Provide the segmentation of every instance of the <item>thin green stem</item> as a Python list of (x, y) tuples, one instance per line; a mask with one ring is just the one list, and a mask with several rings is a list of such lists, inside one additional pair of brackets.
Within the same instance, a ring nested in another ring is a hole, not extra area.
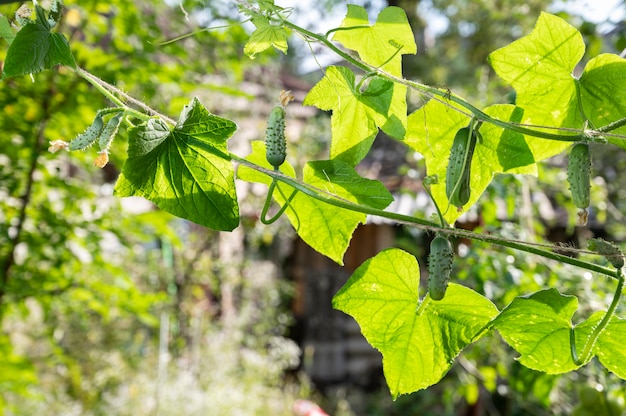
[(298, 191), (296, 190), (293, 191), (289, 198), (285, 198), (285, 197), (279, 187), (278, 189), (279, 193), (286, 199), (285, 203), (273, 217), (269, 219), (266, 218), (271, 204), (273, 193), (276, 188), (276, 184), (277, 182), (276, 178), (272, 178), (272, 181), (270, 185), (262, 211), (261, 215), (260, 220), (263, 224), (268, 225), (274, 223), (285, 211), (289, 206)]
[(438, 215), (439, 217), (440, 223), (442, 228), (448, 228), (449, 226), (442, 213), (437, 203), (430, 190), (430, 184), (428, 183), (423, 182), (423, 186), (425, 191), (431, 200), (435, 207)]
[(95, 76), (79, 67), (76, 68), (76, 73), (88, 82), (98, 90), (102, 94), (112, 102), (120, 107), (126, 107), (125, 103), (118, 98), (101, 85), (104, 81), (101, 80)]
[[(276, 179), (317, 200), (340, 208), (388, 219), (400, 224), (413, 226), (428, 230), (498, 245), (541, 256), (556, 261), (568, 264), (593, 272), (599, 273), (617, 279), (614, 269), (606, 267), (553, 252), (527, 242), (504, 239), (494, 235), (480, 234), (465, 230), (452, 228), (445, 228), (435, 222), (410, 216), (382, 210), (350, 201), (278, 172), (261, 167), (238, 156), (230, 153), (228, 158), (257, 171)], [(207, 151), (209, 146), (205, 144)]]
[(621, 269), (617, 269), (615, 276), (618, 280), (618, 282), (612, 301), (608, 309), (600, 323), (594, 328), (592, 333), (587, 340), (580, 357), (578, 355), (576, 349), (575, 330), (573, 326), (570, 330), (570, 347), (573, 361), (577, 365), (583, 365), (591, 358), (592, 350), (600, 335), (604, 331), (614, 315), (622, 295), (624, 284), (624, 277)]
[(331, 29), (330, 30), (326, 32), (325, 37), (328, 39), (331, 33), (342, 31), (347, 31), (357, 29), (369, 29), (372, 27), (368, 25), (357, 25), (359, 26), (342, 27), (338, 27)]
[(153, 44), (157, 46), (164, 46), (187, 38), (203, 32), (207, 32), (213, 30), (228, 28), (237, 25), (241, 25), (251, 20), (252, 19), (247, 19), (240, 22), (231, 23), (229, 24), (210, 27), (203, 28), (195, 30), (189, 33), (182, 35), (176, 37), (162, 42), (154, 42)]
[[(92, 85), (107, 98), (117, 105), (124, 108), (126, 113), (142, 120), (147, 120), (152, 116), (156, 116), (161, 118), (168, 123), (175, 125), (176, 123), (174, 120), (156, 111), (144, 103), (130, 96), (119, 89), (85, 70), (81, 68), (77, 68), (76, 73)], [(138, 111), (130, 107), (117, 96), (122, 97), (125, 101), (133, 104), (145, 111), (148, 115)]]
[(578, 134), (570, 135), (554, 134), (524, 127), (493, 118), (465, 100), (450, 93), (448, 89), (438, 88), (405, 79), (391, 74), (381, 69), (368, 64), (350, 55), (339, 48), (335, 45), (325, 36), (307, 30), (288, 21), (284, 21), (284, 25), (308, 38), (315, 40), (322, 43), (338, 55), (356, 67), (367, 73), (374, 72), (379, 76), (390, 81), (412, 88), (433, 97), (435, 96), (446, 101), (450, 101), (469, 111), (471, 115), (480, 121), (492, 124), (502, 128), (518, 132), (530, 136), (559, 141), (569, 141), (574, 142), (588, 138), (589, 132), (579, 132)]

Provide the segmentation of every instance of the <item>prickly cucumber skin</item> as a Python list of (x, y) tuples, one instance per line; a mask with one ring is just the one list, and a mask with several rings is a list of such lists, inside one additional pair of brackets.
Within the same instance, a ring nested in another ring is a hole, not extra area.
[(99, 148), (102, 150), (106, 150), (109, 148), (112, 141), (117, 133), (119, 127), (122, 119), (122, 114), (118, 113), (111, 118), (103, 129), (100, 135), (99, 140)]
[(567, 178), (572, 196), (573, 201), (576, 207), (579, 208), (578, 220), (578, 225), (586, 225), (586, 215), (590, 202), (591, 157), (589, 145), (586, 143), (576, 143), (570, 152), (567, 173)]
[(476, 133), (467, 126), (458, 130), (455, 136), (451, 150), (446, 173), (446, 194), (451, 204), (461, 209), (469, 201), (471, 194), (470, 182), (471, 164), (477, 139)]
[(285, 122), (285, 112), (283, 108), (279, 106), (273, 108), (269, 116), (268, 125), (266, 132), (266, 158), (269, 164), (276, 169), (285, 162), (286, 155)]
[(83, 150), (87, 148), (93, 144), (97, 140), (101, 133), (104, 127), (104, 122), (101, 115), (99, 113), (95, 118), (93, 122), (84, 132), (80, 134), (74, 139), (70, 142), (68, 147), (70, 151), (79, 150)]
[(429, 271), (428, 280), (428, 291), (431, 299), (437, 301), (443, 299), (447, 289), (454, 257), (451, 242), (445, 237), (439, 235), (433, 239), (430, 246), (430, 250), (428, 267)]

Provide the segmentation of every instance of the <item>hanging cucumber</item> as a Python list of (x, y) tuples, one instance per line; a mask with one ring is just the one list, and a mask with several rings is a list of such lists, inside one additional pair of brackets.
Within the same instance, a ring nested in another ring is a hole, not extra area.
[(439, 235), (431, 241), (428, 268), (429, 273), (428, 278), (428, 291), (431, 299), (437, 301), (443, 299), (447, 289), (454, 257), (451, 243), (445, 236)]
[(446, 194), (450, 203), (460, 209), (469, 201), (471, 193), (470, 184), (471, 164), (473, 155), (477, 140), (477, 134), (471, 127), (463, 127), (457, 131), (452, 145), (446, 173)]
[(588, 214), (588, 209), (590, 202), (591, 159), (590, 149), (588, 143), (579, 142), (574, 145), (570, 153), (567, 172), (567, 178), (572, 196), (573, 201), (578, 210), (577, 225), (583, 226), (587, 224)]
[(277, 169), (284, 163), (286, 156), (285, 120), (285, 109), (281, 106), (277, 106), (272, 109), (269, 118), (266, 133), (266, 158), (269, 164)]

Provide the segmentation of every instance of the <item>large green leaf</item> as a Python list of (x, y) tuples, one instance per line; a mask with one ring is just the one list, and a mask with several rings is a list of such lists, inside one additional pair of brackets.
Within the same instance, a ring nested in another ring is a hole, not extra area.
[[(428, 175), (437, 175), (439, 179), (438, 184), (432, 185), (431, 191), (438, 206), (443, 209), (445, 220), (452, 224), (462, 213), (449, 204), (446, 194), (445, 178), (450, 152), (456, 131), (469, 124), (470, 118), (455, 109), (455, 103), (432, 100), (409, 116), (407, 136), (404, 142), (411, 148), (422, 154), (425, 158)], [(480, 129), (482, 140), (479, 140), (474, 153), (471, 174), (471, 195), (465, 209), (475, 203), (493, 179), (495, 173), (513, 173), (536, 174), (535, 159), (523, 135), (485, 123)], [(488, 115), (504, 121), (519, 122), (525, 113), (521, 108), (510, 105), (494, 105), (484, 110)]]
[(409, 24), (404, 10), (398, 7), (387, 7), (380, 12), (374, 25), (370, 25), (367, 12), (364, 7), (356, 5), (348, 5), (347, 14), (341, 25), (342, 30), (335, 32), (333, 39), (342, 43), (345, 47), (358, 52), (361, 59), (375, 67), (379, 67), (396, 76), (401, 76), (402, 54), (415, 54), (417, 49), (412, 31)]
[[(380, 126), (384, 132), (397, 139), (401, 139), (405, 136), (407, 122), (406, 107), (406, 87), (383, 80), (377, 77), (372, 77), (363, 89), (355, 85), (355, 75), (346, 67), (331, 67), (326, 70), (326, 75), (309, 93), (305, 99), (304, 105), (313, 105), (324, 110), (333, 110), (332, 127), (331, 158), (338, 158), (352, 165), (358, 164), (368, 152)], [(396, 76), (401, 76), (402, 54), (416, 54), (416, 45), (404, 11), (397, 7), (389, 7), (381, 11), (375, 24), (370, 26), (367, 12), (362, 6), (348, 5), (348, 13), (341, 25), (341, 30), (334, 33), (334, 38), (348, 48), (358, 52), (362, 60), (374, 66), (379, 67)]]
[(421, 303), (418, 295), (420, 278), (419, 267), (415, 257), (399, 249), (388, 249), (363, 263), (333, 298), (333, 306), (355, 318), (368, 342), (382, 353), (384, 371), (387, 383), (394, 398), (401, 394), (410, 393), (437, 383), (449, 370), (455, 357), (468, 345), (482, 336), (486, 326), (497, 313), (497, 309), (488, 299), (465, 287), (451, 283), (443, 300), (435, 302), (426, 297)]
[[(581, 101), (584, 114), (590, 122), (591, 127), (601, 127), (626, 116), (626, 59), (612, 54), (602, 54), (592, 59), (588, 62), (580, 79)], [(626, 149), (626, 140), (609, 137), (608, 141)], [(626, 125), (612, 132), (626, 134)]]
[[(9, 47), (3, 68), (2, 79), (11, 77), (37, 73), (60, 64), (75, 68), (76, 64), (72, 55), (67, 39), (62, 34), (50, 32), (50, 26), (41, 7), (36, 5), (37, 21), (26, 24), (15, 36)], [(10, 42), (10, 36), (2, 35)]]
[(360, 91), (356, 83), (355, 76), (349, 68), (332, 66), (327, 68), (325, 76), (308, 92), (303, 104), (308, 105), (313, 105), (323, 110), (332, 110), (331, 125), (332, 137), (330, 155), (332, 159), (340, 159), (354, 166), (362, 160), (369, 150), (380, 127), (389, 133), (395, 131), (401, 138), (404, 134), (404, 127), (399, 131), (394, 127), (389, 127), (401, 118), (395, 114), (401, 112), (406, 113), (406, 103), (398, 103), (393, 101), (396, 88), (393, 84), (378, 77), (371, 78), (364, 91)]
[[(525, 109), (524, 123), (549, 126), (577, 128), (582, 127), (583, 121), (577, 109), (578, 100), (576, 83), (572, 73), (575, 67), (583, 56), (585, 48), (581, 34), (561, 18), (542, 12), (533, 31), (528, 35), (490, 54), (489, 61), (498, 75), (517, 90), (516, 104)], [(536, 159), (541, 160), (561, 152), (569, 144), (540, 140), (530, 144)]]
[(226, 141), (238, 127), (232, 121), (210, 114), (195, 97), (183, 110), (177, 124), (172, 131), (161, 119), (152, 119), (145, 123), (129, 130), (129, 144), (128, 157), (114, 191), (120, 196), (141, 196), (152, 201), (160, 208), (175, 215), (214, 229), (230, 231), (238, 225), (239, 215), (234, 182), (234, 169), (227, 155)]
[[(528, 296), (518, 297), (508, 306), (501, 313), (494, 321), (494, 328), (498, 330), (505, 341), (521, 354), (519, 361), (527, 367), (551, 374), (558, 374), (572, 371), (579, 367), (573, 361), (570, 350), (570, 333), (572, 326), (571, 319), (577, 308), (578, 300), (575, 296), (562, 295), (555, 289), (547, 289)], [(576, 334), (577, 345), (582, 345), (588, 335), (588, 331), (578, 330)]]
[[(588, 319), (574, 326), (572, 324), (571, 319), (577, 308), (578, 300), (575, 296), (562, 295), (555, 289), (547, 289), (528, 296), (518, 297), (508, 306), (501, 313), (493, 322), (493, 327), (498, 330), (507, 343), (520, 353), (519, 362), (530, 368), (552, 374), (559, 374), (574, 370), (580, 366), (573, 361), (570, 342), (571, 330), (574, 329), (576, 349), (580, 356), (592, 332), (605, 315), (604, 311), (596, 312)], [(590, 359), (596, 354), (600, 362), (608, 369), (620, 377), (626, 380), (626, 354), (624, 347), (626, 340), (626, 321), (617, 317), (612, 317), (611, 321), (600, 335), (592, 349)]]
[[(492, 53), (489, 57), (489, 61), (498, 75), (513, 86), (517, 93), (517, 105), (525, 109), (523, 123), (545, 126), (564, 127), (582, 129), (588, 120), (590, 127), (598, 128), (622, 118), (626, 110), (626, 89), (624, 85), (626, 78), (626, 60), (616, 55), (604, 54), (593, 58), (587, 65), (580, 79), (574, 77), (573, 72), (583, 55), (585, 48), (581, 34), (573, 27), (560, 18), (546, 13), (542, 13), (533, 31), (528, 35), (511, 44)], [(537, 161), (553, 156), (568, 147), (568, 143), (528, 137), (527, 141)], [(619, 139), (609, 139), (612, 142), (626, 149), (626, 141)], [(622, 128), (615, 132), (626, 133), (626, 128)]]
[[(600, 335), (593, 351), (597, 356), (600, 362), (609, 370), (621, 378), (626, 380), (626, 350), (624, 347), (626, 344), (626, 320), (614, 316), (605, 329)], [(598, 312), (587, 320), (592, 327), (596, 325), (599, 320), (604, 316), (605, 312)]]

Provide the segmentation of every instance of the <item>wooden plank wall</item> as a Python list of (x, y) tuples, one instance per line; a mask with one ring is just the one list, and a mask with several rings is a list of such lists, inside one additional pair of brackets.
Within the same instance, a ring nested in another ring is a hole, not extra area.
[(382, 372), (381, 355), (367, 343), (361, 334), (357, 323), (350, 317), (339, 311), (333, 309), (331, 303), (333, 296), (363, 262), (384, 249), (394, 245), (394, 226), (386, 224), (368, 224), (358, 227), (344, 258), (345, 267), (342, 267), (313, 250), (301, 240), (296, 240), (288, 272), (295, 284), (296, 290), (292, 308), (297, 322), (293, 329), (292, 334), (303, 350), (303, 368), (308, 375), (319, 387), (339, 383), (346, 383), (366, 387), (379, 382)]

